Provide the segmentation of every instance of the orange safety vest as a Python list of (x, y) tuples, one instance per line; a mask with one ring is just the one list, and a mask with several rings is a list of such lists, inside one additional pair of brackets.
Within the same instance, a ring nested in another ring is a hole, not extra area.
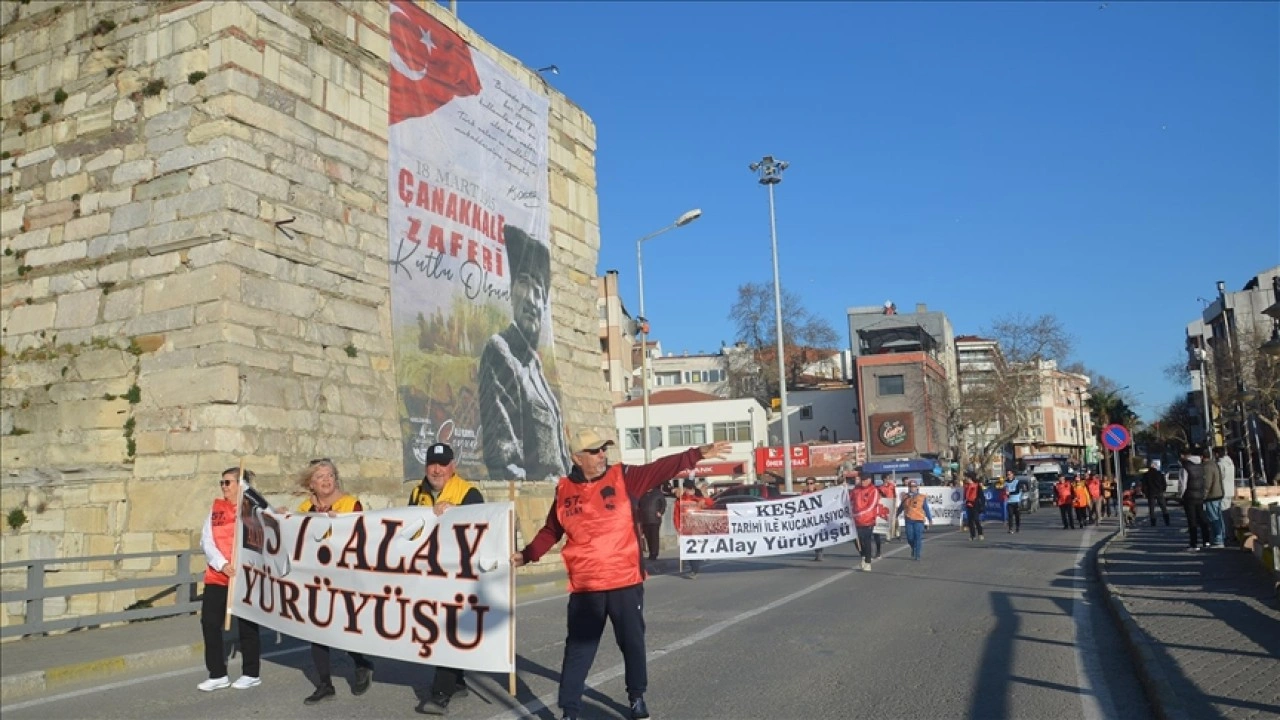
[(638, 584), (644, 580), (640, 566), (640, 550), (632, 507), (627, 491), (621, 463), (610, 466), (602, 477), (594, 481), (576, 483), (567, 477), (562, 477), (557, 486), (555, 499), (557, 516), (567, 538), (561, 553), (568, 575), (569, 593), (613, 590)]
[(1060, 483), (1055, 483), (1054, 488), (1057, 506), (1065, 506), (1070, 505), (1073, 493), (1072, 487), (1069, 483), (1064, 482)]
[(901, 502), (904, 509), (903, 512), (905, 519), (912, 521), (925, 521), (926, 518), (924, 509), (928, 498), (922, 493), (918, 493), (914, 495), (908, 494), (903, 497)]
[[(230, 562), (232, 557), (237, 509), (235, 503), (219, 498), (214, 500), (211, 512), (211, 525), (214, 542), (220, 553)], [(207, 566), (204, 575), (204, 584), (209, 585), (228, 586), (229, 578), (218, 569)]]
[(1092, 478), (1086, 482), (1086, 486), (1089, 492), (1091, 498), (1095, 499), (1100, 497), (1102, 488), (1101, 482), (1096, 478)]
[(1084, 508), (1088, 507), (1091, 497), (1088, 491), (1084, 485), (1078, 485), (1073, 489), (1074, 499), (1073, 506), (1077, 508)]

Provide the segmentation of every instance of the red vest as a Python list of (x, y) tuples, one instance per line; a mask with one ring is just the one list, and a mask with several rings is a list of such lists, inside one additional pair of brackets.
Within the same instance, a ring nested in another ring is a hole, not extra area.
[(1056, 504), (1060, 506), (1070, 505), (1072, 500), (1073, 491), (1071, 485), (1065, 482), (1059, 482), (1054, 485)]
[(877, 489), (881, 496), (887, 498), (894, 498), (896, 494), (896, 487), (890, 482), (886, 480), (883, 484), (877, 487)]
[[(218, 497), (213, 503), (211, 514), (212, 535), (216, 546), (229, 563), (232, 559), (232, 550), (234, 542), (236, 515), (236, 504)], [(229, 581), (228, 577), (215, 568), (207, 567), (204, 576), (204, 584), (209, 585), (227, 586)]]
[(614, 464), (597, 480), (577, 484), (565, 476), (560, 479), (555, 496), (557, 516), (567, 538), (561, 553), (568, 575), (569, 593), (612, 590), (638, 584), (643, 581), (640, 565), (640, 548), (636, 533), (636, 525), (620, 464)]

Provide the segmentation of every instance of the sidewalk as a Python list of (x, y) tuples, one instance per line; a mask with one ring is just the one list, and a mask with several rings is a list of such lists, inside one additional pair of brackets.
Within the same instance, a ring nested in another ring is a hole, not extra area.
[[(123, 673), (151, 669), (169, 670), (203, 662), (203, 645), (198, 613), (100, 628), (94, 628), (44, 637), (34, 636), (0, 644), (0, 701), (7, 703), (64, 686), (93, 679), (106, 680)], [(558, 554), (546, 557), (533, 567), (539, 571), (517, 573), (516, 601), (565, 591), (567, 578)], [(266, 628), (262, 631), (263, 654), (306, 645), (302, 641)], [(674, 567), (674, 560), (661, 564), (663, 572)]]
[(1184, 518), (1175, 513), (1173, 527), (1140, 526), (1123, 539), (1117, 533), (1105, 543), (1098, 555), (1098, 572), (1107, 592), (1109, 604), (1124, 633), (1139, 676), (1158, 716), (1170, 720), (1201, 718), (1280, 718), (1280, 613), (1269, 577), (1250, 553), (1234, 548), (1189, 552)]

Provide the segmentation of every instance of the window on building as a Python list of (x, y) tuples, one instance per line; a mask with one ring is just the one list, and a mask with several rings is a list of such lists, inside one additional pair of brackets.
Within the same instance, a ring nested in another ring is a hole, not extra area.
[[(644, 448), (643, 439), (643, 428), (627, 428), (625, 432), (624, 449), (637, 450), (641, 450)], [(650, 427), (650, 448), (657, 448), (662, 446), (662, 437), (661, 428), (655, 427)]]
[(602, 300), (598, 305), (599, 320), (603, 321), (607, 321), (607, 304)]
[(878, 393), (881, 396), (894, 395), (905, 395), (904, 375), (886, 375), (877, 377), (878, 385)]
[(739, 421), (737, 422), (729, 422), (713, 423), (713, 441), (744, 442), (750, 442), (750, 425), (748, 421)]
[(668, 438), (671, 447), (680, 447), (706, 444), (706, 438), (705, 425), (699, 424), (688, 424), (686, 425), (673, 425), (668, 428)]
[(813, 409), (811, 405), (804, 405), (799, 408), (799, 418), (802, 420), (813, 420)]
[(655, 385), (660, 386), (672, 386), (681, 384), (681, 373), (677, 371), (672, 372), (661, 372), (655, 373)]

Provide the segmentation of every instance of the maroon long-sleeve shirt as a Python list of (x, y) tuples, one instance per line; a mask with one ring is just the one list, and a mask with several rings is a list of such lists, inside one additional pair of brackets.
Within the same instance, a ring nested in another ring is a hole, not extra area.
[[(651, 489), (674, 477), (679, 473), (695, 466), (702, 457), (700, 450), (696, 447), (676, 455), (668, 456), (640, 466), (623, 466), (623, 475), (627, 494), (633, 503)], [(557, 505), (553, 502), (544, 525), (521, 552), (526, 563), (536, 562), (564, 536), (564, 529), (558, 518)], [(589, 482), (576, 464), (569, 475), (570, 480), (577, 483)]]

